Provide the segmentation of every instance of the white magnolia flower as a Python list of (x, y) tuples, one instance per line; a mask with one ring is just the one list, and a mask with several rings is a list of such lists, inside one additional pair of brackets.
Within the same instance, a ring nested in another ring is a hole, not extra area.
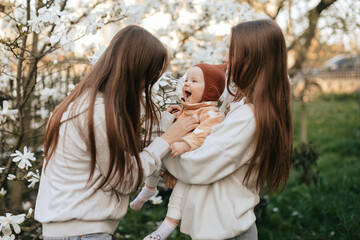
[(31, 202), (29, 201), (25, 201), (27, 202), (22, 202), (22, 206), (25, 211), (29, 210), (31, 207)]
[(15, 145), (15, 144), (17, 141), (17, 139), (15, 138), (8, 138), (6, 141), (7, 144), (11, 146)]
[(89, 61), (92, 66), (95, 65), (95, 64), (104, 52), (106, 49), (106, 47), (102, 45), (99, 45), (99, 51), (94, 52), (94, 54), (88, 58)]
[(16, 176), (12, 174), (8, 174), (7, 179), (10, 181), (14, 180), (15, 178), (16, 180)]
[(21, 229), (19, 225), (20, 224), (25, 220), (25, 214), (22, 214), (14, 216), (10, 213), (6, 213), (6, 217), (2, 216), (0, 218), (0, 229), (3, 233), (4, 235), (12, 238), (13, 235), (12, 234), (11, 225), (13, 228), (15, 233), (17, 233), (17, 234), (21, 232)]
[(44, 23), (43, 23), (40, 15), (38, 16), (33, 12), (31, 12), (31, 18), (28, 22), (28, 24), (35, 33), (39, 34), (41, 30), (45, 27)]
[(41, 119), (47, 119), (47, 118), (49, 115), (49, 111), (43, 107), (39, 109), (39, 111), (38, 109), (36, 113), (41, 116)]
[(31, 171), (29, 171), (26, 176), (25, 178), (29, 178), (33, 176), (35, 174)]
[(0, 195), (3, 196), (5, 196), (7, 192), (3, 187), (2, 187), (0, 191)]
[(36, 183), (40, 181), (40, 174), (38, 169), (36, 169), (36, 173), (30, 172), (27, 174), (27, 177), (32, 177), (26, 181), (30, 182), (30, 185), (29, 183), (28, 188), (32, 188), (34, 187)]
[(55, 90), (56, 89), (52, 89), (45, 87), (47, 88), (42, 89), (40, 93), (40, 99), (42, 100), (46, 100), (51, 99), (49, 98), (55, 99), (57, 98), (57, 94)]
[(81, 22), (80, 25), (82, 25), (86, 27), (85, 30), (85, 35), (87, 35), (91, 33), (92, 35), (96, 34), (97, 30), (103, 27), (105, 23), (97, 21), (97, 15), (95, 14), (93, 14), (89, 16), (88, 15), (87, 19)]
[(28, 22), (28, 25), (31, 27), (32, 31), (33, 31), (39, 34), (45, 27), (47, 23), (54, 23), (55, 25), (59, 25), (60, 23), (60, 18), (61, 16), (66, 14), (63, 10), (63, 12), (60, 11), (59, 6), (49, 7), (51, 8), (44, 7), (39, 9), (38, 11), (38, 15), (34, 14), (36, 13), (31, 12), (31, 18)]
[(125, 24), (140, 24), (146, 11), (145, 6), (137, 5), (130, 5), (125, 9), (123, 9), (126, 17)]
[(27, 181), (31, 183), (28, 185), (28, 188), (33, 188), (38, 181), (39, 183), (39, 178), (31, 177), (33, 178), (28, 179)]
[(163, 201), (161, 196), (159, 196), (155, 195), (157, 196), (152, 196), (149, 200), (152, 204), (157, 205), (162, 203)]
[(31, 216), (33, 212), (33, 208), (29, 208), (28, 212), (26, 216), (26, 218), (32, 217)]
[(13, 234), (9, 235), (5, 235), (1, 237), (0, 236), (0, 240), (15, 240), (15, 235)]
[(34, 153), (30, 152), (32, 151), (27, 151), (27, 147), (25, 145), (24, 149), (24, 153), (19, 152), (21, 151), (16, 150), (15, 153), (14, 153), (9, 156), (16, 157), (11, 161), (15, 162), (19, 162), (18, 165), (19, 168), (24, 169), (24, 167), (27, 171), (28, 167), (31, 167), (32, 165), (30, 161), (34, 161), (37, 159), (34, 157)]
[(71, 92), (75, 87), (75, 85), (73, 84), (69, 84), (68, 87), (68, 91)]
[(170, 84), (168, 82), (164, 80), (161, 80), (160, 79), (159, 84), (161, 87), (165, 87), (166, 86)]
[(6, 167), (0, 167), (0, 173), (2, 173), (5, 168)]
[[(6, 89), (8, 86), (9, 78), (6, 74), (2, 74), (0, 77), (0, 89)], [(2, 38), (0, 35), (0, 39)]]
[(38, 12), (44, 22), (49, 23), (54, 23), (55, 25), (59, 25), (60, 23), (60, 16), (64, 15), (65, 14), (64, 12), (60, 12), (59, 6), (57, 5), (49, 8), (45, 7), (39, 9)]
[(11, 225), (15, 233), (19, 234), (21, 231), (19, 224), (23, 223), (25, 219), (25, 214), (14, 215), (14, 216), (10, 213), (6, 213), (6, 216), (0, 216), (0, 229), (3, 233), (4, 235), (8, 235), (8, 236), (12, 234)]
[(72, 30), (67, 34), (62, 34), (54, 35), (50, 37), (50, 41), (51, 45), (55, 45), (55, 44), (59, 43), (62, 48), (66, 51), (72, 50), (70, 51), (75, 51), (75, 47), (73, 38), (74, 38), (77, 33), (77, 30)]
[(156, 96), (155, 99), (156, 104), (161, 105), (159, 106), (164, 105), (164, 99), (160, 96)]
[(3, 106), (1, 111), (0, 112), (0, 122), (5, 122), (6, 118), (8, 117), (14, 121), (16, 120), (15, 116), (14, 115), (18, 113), (18, 110), (16, 109), (10, 110), (9, 107), (9, 102), (7, 101), (3, 101)]
[(32, 122), (30, 127), (33, 129), (37, 129), (41, 127), (43, 124), (44, 123), (38, 122)]

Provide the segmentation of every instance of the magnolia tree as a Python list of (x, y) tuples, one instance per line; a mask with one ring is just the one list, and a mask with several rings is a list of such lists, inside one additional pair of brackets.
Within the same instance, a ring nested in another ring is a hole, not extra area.
[(154, 88), (155, 100), (161, 109), (166, 109), (167, 105), (179, 102), (182, 76), (188, 67), (198, 62), (220, 63), (226, 51), (229, 31), (219, 34), (220, 30), (242, 21), (264, 17), (257, 14), (246, 4), (240, 4), (234, 1), (197, 0), (171, 1), (151, 0), (127, 2), (100, 0), (75, 1), (59, 0), (9, 0), (0, 2), (0, 43), (1, 47), (0, 72), (0, 134), (1, 138), (0, 157), (0, 239), (37, 239), (41, 233), (41, 225), (33, 219), (33, 211), (43, 159), (43, 136), (47, 120), (53, 109), (71, 91), (82, 76), (91, 66), (89, 62), (94, 63), (106, 47), (99, 48), (95, 53), (91, 44), (81, 52), (75, 47), (77, 41), (87, 35), (91, 35), (107, 25), (114, 24), (119, 28), (131, 24), (148, 26), (155, 18), (162, 17), (161, 26), (152, 26), (150, 30), (168, 46), (171, 57), (169, 72), (163, 75)]

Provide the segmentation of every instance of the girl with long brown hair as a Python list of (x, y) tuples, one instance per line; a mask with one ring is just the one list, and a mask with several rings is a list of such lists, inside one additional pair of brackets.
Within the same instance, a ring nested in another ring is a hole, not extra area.
[[(44, 150), (45, 158), (35, 210), (35, 219), (42, 223), (44, 239), (84, 239), (110, 239), (120, 220), (127, 213), (129, 193), (138, 188), (146, 177), (159, 170), (162, 157), (166, 154), (169, 144), (180, 139), (188, 132), (197, 126), (197, 120), (187, 119), (178, 122), (160, 137), (155, 138), (149, 146), (142, 150), (142, 118), (147, 132), (151, 133), (151, 127), (156, 123), (155, 106), (151, 98), (151, 88), (167, 67), (168, 51), (159, 40), (143, 28), (133, 25), (124, 28), (116, 34), (101, 57), (71, 93), (54, 110), (48, 122), (45, 137)], [(174, 127), (184, 130), (182, 134), (173, 134), (170, 129)], [(149, 142), (151, 134), (145, 134), (144, 142)], [(141, 117), (142, 106), (145, 112)]]
[[(224, 61), (228, 64), (228, 80), (227, 87), (228, 93), (222, 106), (222, 110), (226, 113), (225, 120), (214, 127), (202, 146), (192, 152), (188, 152), (176, 158), (166, 157), (162, 161), (170, 174), (163, 174), (164, 182), (171, 186), (175, 181), (174, 176), (183, 182), (189, 184), (183, 195), (182, 204), (182, 221), (180, 230), (195, 239), (257, 239), (254, 208), (259, 203), (259, 191), (264, 188), (272, 191), (279, 187), (283, 189), (288, 181), (293, 144), (293, 135), (292, 120), (290, 108), (290, 88), (287, 72), (287, 54), (285, 41), (281, 29), (273, 20), (258, 20), (241, 23), (232, 28), (229, 51)], [(177, 129), (171, 129), (178, 133)]]

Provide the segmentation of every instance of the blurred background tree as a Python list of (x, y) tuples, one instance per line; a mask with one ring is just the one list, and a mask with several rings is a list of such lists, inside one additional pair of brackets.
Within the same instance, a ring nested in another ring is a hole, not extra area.
[(347, 0), (320, 0), (316, 1), (312, 0), (295, 1), (291, 0), (272, 0), (268, 1), (256, 0), (241, 0), (240, 3), (247, 3), (258, 11), (262, 12), (277, 22), (282, 28), (285, 34), (288, 47), (290, 75), (294, 75), (299, 69), (306, 67), (320, 67), (324, 61), (337, 54), (347, 52), (358, 53), (360, 52), (358, 39), (360, 38), (360, 21), (358, 17), (360, 13), (360, 5), (359, 1)]

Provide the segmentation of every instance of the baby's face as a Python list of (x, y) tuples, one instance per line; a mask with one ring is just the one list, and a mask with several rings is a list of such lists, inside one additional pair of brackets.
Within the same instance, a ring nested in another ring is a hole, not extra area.
[(203, 94), (205, 85), (204, 78), (202, 70), (198, 67), (193, 67), (188, 70), (184, 85), (182, 90), (184, 99), (185, 99), (185, 102), (190, 103), (200, 103), (202, 99)]

